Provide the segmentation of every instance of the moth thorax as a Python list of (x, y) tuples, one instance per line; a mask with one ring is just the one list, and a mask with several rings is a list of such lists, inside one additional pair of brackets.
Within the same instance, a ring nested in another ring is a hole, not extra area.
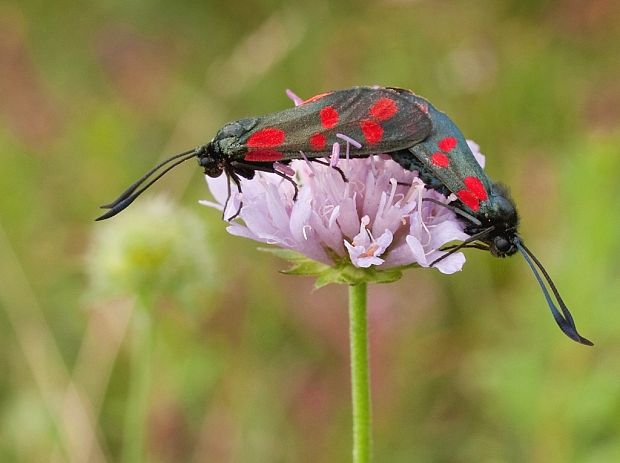
[(518, 227), (519, 219), (515, 204), (507, 192), (503, 187), (496, 184), (492, 187), (489, 199), (489, 205), (481, 219), (484, 227), (493, 227), (495, 232), (490, 235), (495, 236), (503, 236), (510, 242), (512, 237), (516, 232)]

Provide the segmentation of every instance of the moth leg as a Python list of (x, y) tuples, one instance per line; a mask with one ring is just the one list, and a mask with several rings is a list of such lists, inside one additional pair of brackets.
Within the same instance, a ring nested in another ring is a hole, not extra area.
[(486, 235), (491, 231), (492, 231), (494, 227), (488, 227), (480, 232), (475, 234), (471, 236), (461, 243), (451, 248), (450, 250), (440, 257), (434, 260), (428, 267), (433, 267), (437, 263), (441, 261), (451, 255), (463, 248), (468, 246), (478, 240), (482, 238)]
[(237, 211), (230, 218), (226, 219), (225, 215), (227, 208), (231, 195), (231, 179), (235, 184), (239, 192), (242, 193), (241, 184), (238, 175), (233, 171), (229, 171), (231, 172), (227, 172), (227, 178), (228, 182), (227, 185), (228, 191), (228, 195), (224, 207), (222, 214), (222, 220), (229, 222), (238, 217), (240, 213), (243, 206), (243, 201), (241, 198)]
[(316, 158), (312, 158), (307, 160), (318, 163), (319, 164), (330, 167), (338, 172), (342, 178), (345, 183), (348, 183), (348, 179), (342, 170), (342, 169), (337, 166), (333, 166), (327, 161), (320, 159)]
[[(483, 243), (472, 243), (462, 246), (460, 246), (460, 249), (465, 248), (470, 248), (482, 250), (487, 251), (489, 251), (489, 246)], [(444, 251), (449, 251), (455, 248), (460, 245), (453, 244), (455, 245), (450, 245), (442, 248), (439, 250)]]
[(280, 172), (273, 167), (273, 164), (267, 164), (263, 165), (259, 164), (252, 164), (235, 161), (230, 164), (233, 169), (240, 168), (249, 169), (254, 171), (258, 171), (275, 174), (284, 179), (288, 181), (293, 185), (294, 191), (293, 201), (296, 201), (298, 196), (298, 188), (297, 184), (294, 179), (281, 172)]
[(290, 177), (285, 174), (274, 169), (272, 172), (273, 173), (290, 182), (294, 188), (294, 192), (293, 201), (297, 200), (299, 190), (298, 187), (297, 183)]

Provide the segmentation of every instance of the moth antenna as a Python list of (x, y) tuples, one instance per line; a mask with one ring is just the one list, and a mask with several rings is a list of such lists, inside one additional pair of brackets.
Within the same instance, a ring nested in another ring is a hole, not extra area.
[[(584, 345), (593, 346), (593, 343), (579, 334), (575, 325), (572, 315), (562, 299), (555, 285), (549, 275), (540, 262), (522, 242), (518, 237), (514, 243), (521, 254), (532, 271), (542, 290), (549, 307), (557, 324), (564, 334), (575, 341)], [(539, 273), (538, 268), (543, 275), (555, 297), (562, 313), (557, 308), (552, 299), (550, 294)]]
[(179, 158), (187, 155), (191, 153), (194, 156), (198, 155), (200, 149), (192, 149), (178, 154), (171, 157), (161, 162), (155, 166), (146, 173), (131, 185), (112, 202), (108, 204), (100, 206), (101, 208), (108, 209), (114, 208), (118, 204), (125, 200), (128, 197), (144, 182), (154, 173), (161, 168), (172, 161)]
[[(165, 161), (151, 171), (141, 179), (129, 188), (115, 201), (110, 205), (109, 209), (106, 213), (95, 219), (97, 221), (104, 220), (114, 216), (126, 208), (139, 196), (153, 184), (176, 166), (196, 156), (196, 150), (192, 150), (180, 155), (177, 155)], [(150, 175), (162, 166), (173, 160), (178, 158), (184, 154), (186, 156), (174, 162), (152, 179), (144, 186), (137, 191), (135, 191)]]

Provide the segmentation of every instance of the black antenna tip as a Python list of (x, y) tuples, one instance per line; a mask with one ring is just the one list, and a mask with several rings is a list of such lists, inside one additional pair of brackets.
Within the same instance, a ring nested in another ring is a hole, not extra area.
[[(126, 208), (139, 196), (155, 182), (172, 169), (181, 163), (196, 156), (207, 148), (199, 147), (173, 156), (158, 164), (130, 186), (113, 202), (99, 206), (103, 209), (109, 209), (109, 211), (94, 220), (97, 221), (104, 220), (117, 214)], [(145, 182), (162, 167), (166, 168), (159, 173), (144, 186)]]
[(594, 343), (587, 339), (582, 336), (578, 333), (574, 324), (567, 323), (566, 319), (560, 319), (556, 318), (556, 322), (564, 334), (571, 339), (580, 344), (593, 347)]
[(112, 217), (116, 215), (128, 207), (144, 190), (142, 190), (123, 200), (118, 202), (105, 213), (94, 220), (99, 221), (107, 219)]
[(116, 215), (120, 210), (119, 211), (111, 209), (112, 210), (109, 210), (104, 214), (96, 218), (95, 221), (99, 221), (107, 219), (112, 217)]
[[(581, 336), (578, 332), (572, 316), (568, 308), (562, 299), (553, 281), (542, 264), (530, 250), (529, 250), (518, 236), (513, 242), (521, 254), (532, 271), (542, 291), (551, 312), (558, 326), (565, 335), (571, 339), (583, 345), (590, 346), (594, 345), (591, 341)], [(542, 273), (554, 296), (560, 309), (560, 311), (552, 299), (550, 294), (538, 271)]]
[(578, 334), (579, 338), (578, 340), (575, 340), (581, 344), (588, 346), (594, 346), (594, 343), (587, 339), (579, 335)]

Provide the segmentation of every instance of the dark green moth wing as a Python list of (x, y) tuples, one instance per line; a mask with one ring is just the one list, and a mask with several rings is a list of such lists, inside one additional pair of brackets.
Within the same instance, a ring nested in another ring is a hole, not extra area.
[(413, 146), (428, 137), (432, 129), (431, 121), (424, 107), (419, 106), (417, 97), (411, 92), (378, 87), (356, 87), (318, 95), (293, 108), (259, 117), (236, 121), (224, 127), (213, 140), (219, 143), (226, 155), (233, 159), (251, 162), (270, 162), (294, 159), (299, 159), (301, 151), (309, 158), (330, 156), (334, 143), (343, 143), (342, 135), (356, 141), (360, 146), (351, 148), (351, 156), (355, 157), (395, 151)]
[(489, 195), (493, 183), (486, 175), (476, 160), (460, 130), (448, 116), (434, 108), (430, 103), (420, 97), (416, 97), (419, 105), (426, 108), (432, 123), (432, 131), (423, 142), (410, 147), (405, 151), (401, 151), (393, 155), (394, 160), (406, 168), (412, 170), (422, 170), (422, 177), (431, 187), (440, 189), (444, 187), (456, 195), (465, 206), (475, 213), (482, 213), (490, 206)]

